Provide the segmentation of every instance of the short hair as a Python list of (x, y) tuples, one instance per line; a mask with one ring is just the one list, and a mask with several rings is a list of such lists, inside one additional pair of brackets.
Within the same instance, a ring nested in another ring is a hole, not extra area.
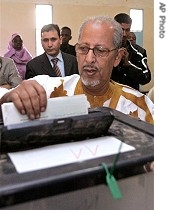
[(41, 30), (41, 36), (43, 32), (47, 32), (51, 31), (56, 30), (60, 38), (60, 29), (58, 25), (56, 24), (46, 24), (48, 25), (44, 25)]
[(65, 26), (60, 29), (63, 30), (65, 29), (70, 31), (70, 35), (71, 33), (71, 29), (67, 26)]
[(121, 24), (121, 23), (132, 24), (132, 20), (130, 16), (128, 14), (124, 13), (120, 13), (118, 14), (113, 18), (117, 21), (117, 22)]
[(130, 34), (134, 34), (133, 35), (136, 39), (136, 34), (132, 31), (130, 31)]
[[(113, 28), (114, 29), (114, 33), (112, 37), (112, 42), (115, 48), (120, 48), (121, 46), (122, 39), (123, 35), (122, 29), (119, 23), (114, 20), (113, 18), (106, 16), (92, 16), (94, 17), (90, 17), (85, 20), (81, 25), (79, 30), (79, 34), (78, 39), (80, 39), (81, 35), (82, 32), (84, 28), (89, 22), (94, 22), (92, 23), (97, 22), (106, 23), (110, 24)], [(104, 37), (103, 38), (104, 40)]]

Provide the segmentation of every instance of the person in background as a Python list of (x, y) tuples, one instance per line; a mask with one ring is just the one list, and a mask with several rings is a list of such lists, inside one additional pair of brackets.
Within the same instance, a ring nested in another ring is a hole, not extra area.
[(136, 44), (136, 37), (135, 33), (130, 31), (127, 38), (131, 43), (132, 45), (135, 44)]
[(9, 58), (3, 57), (0, 56), (0, 87), (6, 88), (8, 89), (13, 88), (20, 84), (22, 80), (19, 74), (15, 64), (13, 60)]
[(122, 46), (120, 47), (122, 47), (124, 51), (122, 59), (120, 63), (112, 72), (112, 74), (111, 79), (122, 84), (128, 85), (129, 86), (137, 90), (139, 90), (139, 85), (144, 85), (150, 82), (151, 80), (151, 72), (147, 64), (147, 55), (145, 49), (140, 46), (136, 44), (132, 44), (127, 40), (130, 30), (132, 22), (132, 20), (128, 14), (123, 13), (119, 13), (113, 18), (120, 24), (123, 31)]
[(134, 32), (129, 32), (128, 36), (128, 40), (129, 40), (131, 44), (137, 48), (137, 47), (141, 47), (139, 48), (142, 49), (142, 53), (143, 57), (147, 57), (147, 53), (145, 49), (139, 45), (137, 44), (136, 43), (136, 36)]
[(67, 77), (50, 77), (47, 75), (40, 75), (28, 80), (24, 80), (19, 86), (10, 91), (9, 90), (0, 94), (0, 104), (13, 101), (16, 107), (21, 114), (27, 114), (30, 120), (37, 119), (40, 117), (41, 112), (45, 111), (47, 104), (47, 99), (51, 97), (71, 96), (75, 95), (86, 94), (88, 107), (94, 108), (99, 107), (109, 107), (142, 120), (153, 124), (154, 120), (153, 119), (153, 103), (147, 96), (136, 90), (124, 85), (115, 82), (111, 82), (110, 80), (112, 69), (118, 65), (123, 55), (123, 50), (121, 47), (121, 43), (123, 34), (121, 26), (113, 18), (105, 16), (97, 16), (95, 17), (91, 17), (85, 20), (82, 24), (79, 31), (78, 42), (76, 45), (76, 50), (79, 74), (75, 74)]
[(69, 44), (69, 42), (72, 38), (71, 33), (71, 29), (69, 27), (65, 26), (61, 28), (61, 35), (62, 43), (60, 47), (61, 51), (72, 55), (76, 56), (75, 46)]
[(57, 59), (57, 65), (61, 74), (61, 76), (66, 76), (78, 73), (77, 62), (77, 60), (75, 56), (62, 52), (61, 52), (60, 48), (62, 41), (60, 35), (60, 30), (58, 25), (56, 24), (47, 24), (49, 25), (44, 25), (41, 30), (41, 43), (44, 50), (44, 53), (34, 58), (29, 62), (27, 63), (26, 68), (26, 74), (25, 78), (28, 79), (33, 77), (37, 75), (41, 75), (45, 74), (54, 77), (58, 76), (56, 73), (55, 69), (53, 68), (54, 66), (53, 59)]
[(26, 66), (27, 62), (29, 62), (32, 58), (32, 56), (28, 50), (24, 47), (23, 40), (20, 34), (15, 33), (13, 34), (12, 35), (11, 40), (9, 42), (8, 46), (8, 50), (4, 55), (4, 57), (7, 57), (13, 59), (18, 70), (19, 74), (22, 79), (25, 79)]

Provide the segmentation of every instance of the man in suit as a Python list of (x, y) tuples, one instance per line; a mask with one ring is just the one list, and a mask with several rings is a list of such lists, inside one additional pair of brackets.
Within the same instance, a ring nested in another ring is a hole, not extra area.
[(44, 75), (42, 74), (48, 75), (52, 77), (57, 77), (56, 73), (53, 68), (54, 65), (52, 61), (53, 57), (58, 59), (57, 64), (61, 73), (61, 77), (67, 76), (78, 73), (77, 61), (75, 56), (62, 52), (61, 53), (60, 47), (62, 43), (62, 41), (60, 35), (60, 30), (58, 25), (54, 24), (49, 24), (44, 26), (43, 26), (41, 30), (41, 43), (43, 48), (45, 52), (42, 54), (34, 58), (29, 62), (27, 63), (26, 68), (26, 74), (25, 79), (28, 79), (33, 77), (37, 75)]
[(28, 80), (24, 80), (19, 86), (12, 90), (0, 90), (0, 104), (7, 102), (13, 102), (16, 107), (21, 114), (27, 114), (28, 118), (32, 120), (40, 118), (41, 112), (45, 111), (47, 104), (47, 99), (50, 97), (70, 96), (82, 94), (85, 94), (87, 99), (86, 103), (88, 107), (94, 108), (101, 107), (109, 107), (117, 110), (150, 123), (154, 124), (154, 105), (148, 97), (138, 91), (115, 82), (111, 83), (110, 78), (112, 69), (118, 65), (123, 55), (123, 49), (121, 48), (122, 32), (122, 28), (113, 18), (105, 16), (97, 16), (86, 19), (80, 27), (78, 38), (78, 42), (76, 45), (76, 52), (78, 63), (79, 76), (78, 74), (65, 77), (50, 77), (47, 75), (40, 75)]

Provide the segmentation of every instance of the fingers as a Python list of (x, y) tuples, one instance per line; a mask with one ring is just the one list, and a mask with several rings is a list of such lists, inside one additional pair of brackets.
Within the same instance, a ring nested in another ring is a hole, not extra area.
[[(47, 102), (46, 93), (43, 87), (39, 85), (36, 81), (31, 80), (29, 81), (24, 81), (20, 87), (20, 89), (18, 89), (24, 110), (30, 119), (38, 119), (40, 116), (41, 111), (43, 111), (47, 108), (46, 107)], [(21, 89), (21, 87), (22, 88), (22, 92)], [(21, 90), (21, 94), (20, 93)]]
[(124, 55), (128, 55), (128, 52), (126, 48), (124, 48)]
[(154, 170), (154, 160), (153, 162), (149, 162), (143, 166), (143, 168), (146, 173), (151, 172), (155, 171)]
[(10, 91), (10, 92), (6, 94), (1, 98), (1, 102), (8, 102), (12, 101), (15, 105), (18, 110), (21, 114), (27, 114), (30, 120), (36, 119), (40, 117), (40, 113), (46, 109), (47, 101), (46, 93), (43, 87), (33, 80), (23, 80), (21, 84), (14, 89)]
[(125, 63), (128, 63), (128, 60), (129, 54), (127, 50), (127, 49), (124, 48), (123, 58), (125, 61)]

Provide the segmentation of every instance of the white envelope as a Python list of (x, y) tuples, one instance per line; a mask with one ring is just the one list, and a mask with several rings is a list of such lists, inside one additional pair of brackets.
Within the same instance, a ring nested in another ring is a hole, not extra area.
[[(53, 98), (48, 99), (47, 107), (45, 111), (41, 113), (41, 117), (37, 120), (52, 119), (56, 119), (74, 116), (76, 116), (88, 114), (88, 108), (87, 97), (83, 94), (79, 95), (73, 96), (65, 96)], [(27, 116), (28, 115), (23, 115), (19, 113), (15, 106), (11, 101), (10, 103), (6, 103), (2, 104), (2, 114), (4, 126), (30, 121)]]

